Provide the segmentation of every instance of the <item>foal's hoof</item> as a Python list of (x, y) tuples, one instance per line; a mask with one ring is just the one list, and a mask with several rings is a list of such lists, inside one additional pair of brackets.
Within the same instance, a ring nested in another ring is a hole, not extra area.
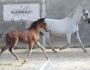
[(22, 65), (26, 63), (26, 60), (21, 61), (23, 62), (20, 61), (19, 63)]

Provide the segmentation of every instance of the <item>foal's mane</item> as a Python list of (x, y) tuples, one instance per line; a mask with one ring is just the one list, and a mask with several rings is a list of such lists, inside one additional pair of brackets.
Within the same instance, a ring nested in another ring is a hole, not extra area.
[(43, 23), (45, 18), (40, 18), (42, 19), (39, 19), (33, 22), (27, 30), (32, 29), (32, 28), (36, 29), (37, 25), (38, 24), (42, 23), (42, 21)]
[(39, 25), (40, 21), (34, 21), (27, 30), (34, 28), (38, 27), (37, 26), (38, 23)]

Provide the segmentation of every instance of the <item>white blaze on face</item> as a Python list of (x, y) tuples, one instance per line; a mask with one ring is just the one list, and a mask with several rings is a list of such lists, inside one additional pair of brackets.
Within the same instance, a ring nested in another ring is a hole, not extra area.
[(86, 8), (85, 13), (89, 14), (88, 15), (88, 18), (90, 18), (90, 15), (88, 10)]
[(85, 16), (81, 17), (85, 20), (86, 20), (86, 17)]
[(86, 20), (90, 18), (90, 15), (88, 10), (87, 9), (83, 9), (83, 19)]

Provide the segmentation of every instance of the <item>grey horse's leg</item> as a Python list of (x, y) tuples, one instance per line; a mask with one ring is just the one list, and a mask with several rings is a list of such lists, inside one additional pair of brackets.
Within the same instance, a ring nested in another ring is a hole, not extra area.
[(46, 36), (46, 42), (52, 50), (53, 52), (57, 53), (57, 52), (52, 45), (51, 40), (51, 32), (49, 32)]
[(53, 52), (57, 53), (57, 52), (53, 47), (50, 41), (48, 42), (47, 43), (52, 50)]
[(84, 51), (85, 53), (86, 51), (86, 49), (85, 49), (83, 44), (80, 38), (78, 31), (76, 32), (76, 36), (81, 45), (81, 47)]
[(46, 37), (47, 36), (43, 35), (41, 37), (41, 43), (44, 48), (46, 45)]
[(41, 43), (44, 48), (46, 46), (46, 42), (52, 50), (53, 51), (56, 53), (57, 52), (53, 47), (50, 40), (50, 34), (52, 33), (49, 32), (47, 32), (42, 35), (41, 36)]
[(67, 43), (64, 47), (60, 48), (60, 50), (65, 49), (70, 46), (71, 42), (71, 32), (70, 34), (66, 34), (67, 42)]

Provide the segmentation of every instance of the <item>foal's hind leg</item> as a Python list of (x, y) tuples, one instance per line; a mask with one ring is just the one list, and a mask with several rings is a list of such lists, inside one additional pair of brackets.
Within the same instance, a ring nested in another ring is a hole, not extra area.
[(9, 50), (11, 53), (11, 54), (15, 56), (20, 63), (21, 63), (21, 61), (19, 57), (12, 51), (12, 47), (10, 47)]
[(65, 49), (70, 46), (71, 42), (71, 33), (66, 35), (67, 41), (67, 43), (64, 47), (60, 48), (60, 50)]
[(76, 34), (77, 38), (80, 43), (82, 48), (84, 51), (85, 53), (86, 51), (86, 49), (85, 49), (83, 44), (81, 40), (78, 32), (76, 32)]
[(17, 45), (18, 41), (18, 37), (15, 41), (14, 40), (8, 50), (12, 53), (11, 54), (15, 56), (17, 60), (21, 63), (21, 62), (20, 58), (11, 50)]
[(9, 45), (7, 42), (6, 45), (2, 48), (1, 49), (0, 55), (6, 50), (8, 49)]

